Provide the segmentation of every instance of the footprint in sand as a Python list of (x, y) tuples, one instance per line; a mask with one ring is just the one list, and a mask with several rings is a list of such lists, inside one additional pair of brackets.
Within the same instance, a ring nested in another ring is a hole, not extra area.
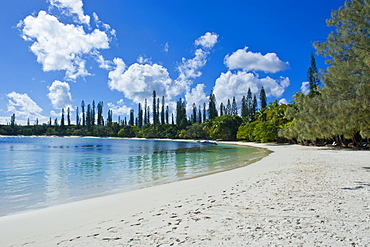
[(119, 240), (123, 238), (118, 237), (114, 237), (116, 238), (102, 238), (102, 240), (106, 241)]
[(86, 237), (96, 237), (100, 235), (99, 233), (94, 233), (96, 234), (89, 235)]
[(132, 226), (138, 226), (142, 224), (140, 222), (135, 224), (129, 225)]

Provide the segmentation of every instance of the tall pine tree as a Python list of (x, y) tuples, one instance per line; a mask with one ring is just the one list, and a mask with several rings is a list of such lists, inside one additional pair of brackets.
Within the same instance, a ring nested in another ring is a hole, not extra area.
[(253, 104), (253, 98), (252, 93), (249, 87), (248, 89), (246, 100), (248, 113), (248, 114), (251, 121), (255, 120), (254, 119)]
[(80, 108), (76, 107), (76, 126), (78, 127), (80, 124), (79, 109)]
[(202, 116), (201, 111), (201, 107), (199, 104), (198, 111), (198, 123), (202, 123)]
[(95, 100), (93, 100), (91, 112), (91, 125), (94, 126), (95, 124)]
[(260, 91), (260, 100), (261, 110), (265, 109), (267, 105), (267, 100), (265, 91), (263, 85)]
[(157, 101), (156, 96), (156, 92), (154, 89), (153, 94), (153, 111), (152, 109), (153, 113), (153, 124), (156, 125), (158, 124), (157, 119), (158, 119), (157, 116), (158, 112), (157, 114)]
[(139, 103), (138, 106), (138, 124), (137, 126), (141, 129), (143, 125), (143, 111), (141, 105), (141, 103)]
[(217, 105), (215, 95), (214, 96), (213, 91), (211, 91), (211, 93), (209, 97), (209, 104), (208, 111), (209, 119), (211, 119), (211, 120), (217, 117), (218, 115), (218, 113), (216, 107), (216, 103)]
[(249, 115), (248, 112), (248, 106), (247, 101), (245, 96), (243, 96), (241, 102), (241, 116), (243, 117), (247, 117)]
[(144, 108), (144, 122), (143, 120), (145, 126), (146, 125), (150, 122), (149, 121), (147, 115), (147, 99), (145, 99)]
[(70, 108), (68, 106), (67, 111), (67, 123), (69, 127), (71, 124), (70, 112)]
[(179, 129), (185, 129), (187, 125), (187, 121), (186, 112), (185, 102), (180, 98), (177, 103), (176, 114), (176, 124)]
[(61, 122), (61, 126), (65, 126), (65, 118), (64, 120), (65, 116), (64, 113), (65, 115), (64, 108), (62, 108)]
[(220, 116), (221, 116), (225, 115), (225, 111), (224, 107), (223, 102), (221, 102), (220, 107)]
[(165, 113), (166, 120), (166, 124), (169, 124), (169, 107), (167, 104), (166, 109), (166, 115)]
[(192, 108), (192, 119), (193, 123), (197, 123), (197, 108), (195, 103), (193, 103)]
[(98, 104), (97, 108), (98, 114), (97, 121), (97, 125), (104, 125), (103, 112), (103, 103), (101, 100)]
[(83, 99), (81, 103), (82, 117), (82, 126), (85, 127), (86, 125), (86, 120), (85, 107), (85, 103)]
[(313, 54), (311, 54), (311, 65), (308, 70), (307, 74), (307, 78), (309, 83), (310, 92), (313, 94), (317, 93), (318, 85), (319, 87), (320, 82), (318, 74), (318, 70), (316, 64), (315, 58)]
[(161, 113), (161, 124), (165, 124), (165, 100), (164, 96), (162, 96), (162, 100)]
[(113, 121), (113, 114), (112, 110), (108, 110), (107, 124), (110, 125), (111, 125), (111, 124)]
[(252, 115), (251, 119), (254, 120), (256, 119), (256, 114), (258, 105), (257, 104), (257, 100), (256, 95), (254, 95), (253, 100), (252, 108), (251, 113), (252, 111), (251, 117)]
[(89, 104), (87, 105), (86, 118), (86, 126), (89, 128), (91, 128), (91, 114), (92, 116), (91, 105)]
[(230, 101), (230, 99), (228, 99), (226, 108), (225, 115), (231, 115), (232, 113), (232, 109)]
[(132, 108), (130, 111), (129, 125), (134, 126), (135, 124), (134, 110)]
[(233, 116), (237, 116), (238, 114), (237, 104), (235, 98), (236, 97), (233, 97), (231, 111), (231, 115)]

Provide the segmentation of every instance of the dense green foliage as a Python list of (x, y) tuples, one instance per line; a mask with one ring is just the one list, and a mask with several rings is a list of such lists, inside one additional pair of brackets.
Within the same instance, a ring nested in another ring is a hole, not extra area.
[(249, 121), (245, 118), (245, 123), (239, 127), (237, 135), (237, 139), (242, 139), (250, 141), (260, 142), (283, 141), (278, 139), (278, 131), (281, 130), (288, 121), (284, 114), (289, 106), (284, 104), (280, 104), (276, 101), (275, 101), (261, 109), (256, 115), (256, 121)]
[(209, 128), (206, 129), (209, 131), (209, 134), (212, 139), (233, 140), (236, 139), (236, 135), (238, 130), (238, 128), (242, 122), (242, 120), (239, 116), (225, 115), (223, 116), (217, 117), (212, 121), (209, 122)]
[(203, 124), (195, 123), (186, 128), (186, 130), (183, 130), (180, 135), (181, 138), (192, 139), (207, 139), (209, 138), (209, 134), (207, 130), (205, 129)]
[(334, 31), (330, 33), (326, 41), (322, 42), (316, 42), (317, 53), (328, 58), (326, 62), (329, 66), (322, 76), (324, 87), (318, 89), (316, 94), (310, 94), (306, 96), (299, 94), (295, 95), (294, 107), (286, 115), (291, 118), (294, 123), (284, 129), (281, 135), (291, 139), (296, 139), (300, 142), (307, 143), (311, 142), (316, 144), (334, 141), (346, 147), (350, 141), (354, 145), (361, 144), (366, 138), (370, 138), (370, 23), (370, 2), (361, 0), (352, 1), (346, 1), (344, 6), (332, 12), (332, 18), (327, 21), (328, 26), (335, 27)]

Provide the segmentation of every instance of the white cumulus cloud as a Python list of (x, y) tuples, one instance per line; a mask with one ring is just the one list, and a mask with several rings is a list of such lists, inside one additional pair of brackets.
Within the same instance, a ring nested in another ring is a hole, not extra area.
[(112, 28), (111, 27), (109, 24), (104, 23), (99, 19), (98, 15), (94, 12), (93, 14), (94, 22), (96, 23), (96, 27), (100, 29), (103, 29), (113, 37), (117, 36), (116, 35), (116, 30)]
[(288, 105), (290, 103), (286, 100), (288, 99), (283, 98), (279, 100), (279, 104), (281, 105), (282, 104)]
[(302, 82), (302, 84), (300, 88), (302, 93), (306, 95), (309, 93), (310, 93), (310, 91), (309, 82)]
[(126, 106), (123, 100), (124, 99), (121, 99), (114, 104), (114, 103), (109, 103), (107, 104), (110, 110), (112, 110), (113, 115), (129, 115), (132, 108)]
[(182, 58), (182, 63), (176, 68), (179, 72), (179, 76), (175, 81), (173, 86), (171, 89), (173, 95), (177, 95), (189, 91), (193, 80), (201, 76), (202, 72), (199, 70), (206, 65), (207, 61), (207, 57), (210, 53), (210, 49), (214, 46), (217, 41), (218, 35), (213, 33), (207, 32), (206, 34), (200, 37), (195, 41), (195, 45), (201, 46), (203, 48), (196, 49), (194, 53), (194, 57), (190, 59)]
[(168, 89), (171, 85), (172, 81), (166, 68), (160, 65), (156, 64), (148, 65), (150, 64), (141, 64), (135, 63), (126, 69), (126, 66), (122, 59), (117, 58), (113, 60), (116, 65), (116, 69), (108, 73), (109, 80), (108, 85), (111, 90), (117, 90), (123, 93), (126, 98), (132, 100), (136, 103), (142, 103), (146, 99), (150, 99), (153, 94), (153, 90), (155, 90), (158, 97), (167, 96)]
[(60, 110), (60, 112), (56, 112), (52, 110), (53, 111), (50, 111), (51, 118), (52, 117), (56, 117), (57, 118), (61, 117), (62, 113)]
[(267, 53), (265, 56), (260, 53), (255, 53), (247, 51), (248, 47), (243, 48), (245, 49), (240, 49), (230, 55), (226, 55), (224, 62), (227, 67), (231, 70), (236, 69), (241, 69), (245, 71), (261, 71), (265, 72), (274, 73), (284, 70), (288, 68), (289, 64), (288, 62), (284, 62), (279, 59), (276, 53)]
[(267, 97), (281, 97), (285, 90), (290, 84), (290, 78), (282, 77), (278, 80), (274, 79), (270, 77), (260, 78), (254, 74), (243, 71), (238, 71), (236, 74), (229, 71), (225, 73), (221, 73), (220, 77), (216, 80), (213, 92), (219, 105), (221, 102), (226, 103), (228, 99), (232, 99), (234, 95), (239, 102), (242, 98), (242, 97), (247, 95), (248, 89), (249, 87), (252, 93), (259, 97), (259, 93), (263, 85)]
[(205, 92), (204, 93), (205, 87), (205, 85), (203, 84), (196, 84), (198, 85), (194, 88), (190, 90), (192, 91), (186, 93), (185, 97), (187, 104), (187, 112), (189, 113), (191, 112), (193, 103), (195, 103), (196, 107), (200, 107), (199, 106), (203, 107), (203, 104), (208, 102), (208, 98)]
[(207, 48), (210, 49), (217, 43), (218, 35), (219, 34), (207, 32), (208, 33), (204, 33), (206, 34), (200, 37), (195, 41), (195, 45), (202, 46), (203, 48)]
[(21, 28), (23, 38), (27, 41), (32, 41), (33, 43), (30, 47), (31, 51), (37, 56), (37, 61), (42, 64), (44, 71), (65, 70), (67, 79), (75, 80), (79, 76), (86, 76), (90, 74), (85, 67), (86, 61), (83, 55), (95, 55), (98, 49), (105, 49), (109, 48), (109, 37), (105, 32), (95, 29), (90, 33), (86, 33), (82, 26), (70, 24), (64, 24), (58, 21), (56, 17), (48, 14), (44, 11), (40, 11), (37, 16), (29, 16), (19, 23), (17, 27)]
[(137, 103), (143, 103), (145, 99), (151, 99), (154, 89), (158, 97), (165, 96), (171, 109), (175, 105), (174, 101), (177, 96), (185, 94), (189, 100), (194, 101), (196, 95), (205, 97), (203, 84), (197, 86), (191, 91), (191, 85), (195, 79), (202, 75), (200, 69), (205, 66), (210, 50), (217, 41), (218, 34), (207, 33), (195, 41), (195, 45), (202, 46), (194, 51), (194, 57), (190, 59), (182, 58), (181, 62), (177, 67), (179, 74), (178, 78), (174, 80), (170, 78), (169, 74), (166, 68), (158, 64), (150, 62), (152, 61), (144, 56), (139, 56), (138, 63), (131, 64), (128, 68), (121, 58), (115, 58), (113, 62), (116, 68), (109, 72), (109, 80), (108, 85), (111, 90), (117, 90), (123, 93), (125, 97)]
[(97, 53), (95, 55), (95, 59), (99, 66), (99, 68), (101, 68), (109, 71), (110, 70), (113, 68), (114, 64), (113, 62), (109, 60), (105, 60), (103, 56), (101, 54)]
[(182, 58), (182, 63), (178, 67), (179, 73), (180, 71), (179, 80), (187, 80), (196, 78), (201, 76), (202, 73), (198, 70), (201, 68), (206, 64), (208, 52), (206, 52), (201, 49), (196, 49), (194, 58), (190, 59), (188, 59)]
[(36, 102), (31, 99), (26, 93), (24, 94), (13, 92), (7, 94), (8, 99), (9, 97), (7, 108), (8, 108), (8, 112), (12, 112), (16, 115), (16, 119), (20, 119), (19, 118), (23, 119), (23, 123), (27, 118), (31, 118), (29, 119), (34, 120), (37, 118), (41, 121), (46, 119), (45, 117), (40, 114), (43, 110), (42, 108), (38, 106)]
[(72, 101), (72, 97), (70, 92), (70, 87), (68, 83), (55, 80), (52, 84), (52, 85), (48, 87), (49, 91), (48, 95), (47, 95), (51, 101), (52, 105), (55, 109), (67, 108), (69, 107), (71, 108)]
[(49, 0), (51, 6), (54, 6), (58, 8), (63, 11), (63, 13), (70, 16), (74, 14), (77, 15), (78, 19), (76, 21), (79, 23), (89, 25), (90, 21), (90, 16), (84, 14), (83, 8), (83, 4), (82, 0)]
[(147, 63), (151, 64), (151, 58), (147, 58), (145, 55), (141, 55), (137, 58), (137, 62), (141, 64), (143, 64)]

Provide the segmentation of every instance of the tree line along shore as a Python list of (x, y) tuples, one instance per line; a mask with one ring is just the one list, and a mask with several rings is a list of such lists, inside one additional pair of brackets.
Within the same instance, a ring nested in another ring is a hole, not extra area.
[(113, 122), (112, 117), (113, 113), (109, 109), (107, 118), (103, 118), (103, 102), (99, 102), (96, 106), (94, 101), (86, 106), (83, 100), (80, 110), (77, 106), (75, 117), (72, 124), (70, 109), (63, 109), (60, 119), (50, 119), (48, 123), (39, 124), (37, 119), (32, 125), (29, 120), (27, 125), (16, 125), (16, 114), (12, 115), (8, 124), (0, 126), (0, 135), (36, 135), (122, 137), (165, 138), (240, 140), (259, 142), (282, 142), (297, 143), (307, 145), (323, 145), (370, 149), (370, 22), (369, 18), (370, 2), (362, 0), (345, 1), (344, 6), (332, 11), (332, 18), (327, 20), (327, 25), (334, 28), (325, 41), (313, 43), (317, 54), (326, 58), (327, 68), (318, 70), (316, 66), (315, 56), (311, 53), (311, 64), (307, 72), (307, 79), (309, 83), (310, 92), (306, 95), (301, 92), (295, 94), (293, 102), (289, 104), (280, 104), (275, 100), (267, 105), (265, 89), (262, 87), (257, 98), (249, 89), (247, 95), (240, 99), (233, 98), (219, 104), (211, 91), (208, 103), (201, 106), (192, 105), (191, 113), (186, 111), (185, 101), (180, 98), (177, 102), (175, 111), (171, 114), (163, 96), (158, 98), (154, 90), (151, 105), (147, 100), (142, 104), (138, 104), (137, 112), (131, 110), (129, 117)]

